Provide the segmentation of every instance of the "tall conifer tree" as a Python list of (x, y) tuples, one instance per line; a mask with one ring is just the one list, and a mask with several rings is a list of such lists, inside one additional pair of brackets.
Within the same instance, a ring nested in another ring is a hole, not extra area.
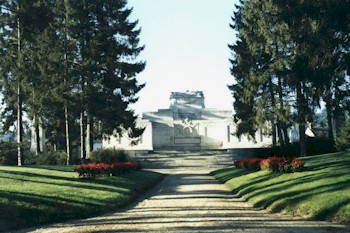
[[(25, 70), (28, 60), (28, 56), (27, 52), (31, 39), (31, 27), (34, 23), (32, 15), (29, 13), (32, 8), (32, 1), (22, 1), (14, 0), (8, 1), (4, 0), (0, 2), (0, 45), (1, 51), (0, 64), (0, 68), (2, 75), (1, 80), (6, 107), (5, 107), (7, 118), (7, 126), (11, 126), (12, 120), (16, 119), (16, 128), (18, 148), (17, 150), (18, 166), (22, 166), (22, 147), (21, 149), (23, 138), (23, 111), (24, 103), (27, 99), (23, 91), (23, 86), (25, 86), (25, 79), (31, 74)], [(13, 117), (15, 113), (17, 117)]]

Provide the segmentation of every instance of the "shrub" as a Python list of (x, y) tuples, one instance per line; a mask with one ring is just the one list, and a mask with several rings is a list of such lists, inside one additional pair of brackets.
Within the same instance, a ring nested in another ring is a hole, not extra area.
[(305, 163), (304, 161), (297, 158), (293, 158), (289, 157), (286, 158), (273, 156), (266, 159), (256, 158), (245, 159), (237, 160), (234, 161), (234, 166), (238, 168), (253, 169), (258, 169), (271, 171), (276, 172), (282, 172), (287, 173), (299, 171), (301, 170)]
[(0, 142), (0, 165), (17, 165), (18, 161), (17, 156), (17, 142), (11, 141), (7, 141), (9, 142)]
[[(336, 151), (334, 141), (333, 141), (328, 138), (324, 137), (316, 137), (312, 138), (308, 137), (306, 141), (307, 149), (307, 154), (308, 156), (324, 154), (337, 152)], [(349, 136), (350, 138), (350, 133)]]
[(291, 161), (291, 159), (286, 159), (281, 157), (277, 157), (273, 156), (275, 157), (270, 157), (266, 159), (264, 159), (260, 162), (260, 166), (262, 170), (275, 171), (283, 171), (285, 166), (289, 166), (288, 165)]
[(141, 166), (140, 163), (136, 162), (123, 162), (121, 163), (111, 163), (109, 164), (105, 163), (83, 164), (74, 167), (74, 171), (78, 172), (79, 173), (79, 177), (84, 178), (91, 178), (93, 179), (99, 176), (114, 176), (123, 174), (127, 172), (141, 170)]
[(61, 151), (53, 152), (55, 151), (49, 151), (51, 152), (46, 152), (40, 153), (37, 155), (33, 153), (32, 153), (25, 157), (24, 164), (29, 165), (66, 165), (67, 154), (65, 152)]
[(340, 151), (345, 151), (350, 149), (350, 120), (348, 120), (346, 124), (342, 127), (336, 139), (335, 144), (336, 149)]
[(277, 157), (273, 156), (275, 157), (270, 157), (266, 159), (261, 160), (260, 162), (260, 166), (261, 170), (266, 170), (276, 172), (282, 172), (287, 173), (299, 171), (304, 165), (305, 163), (304, 161), (296, 158), (289, 158)]
[(251, 159), (247, 159), (235, 160), (234, 163), (235, 167), (239, 168), (254, 169), (259, 169), (260, 167), (260, 161), (263, 159), (257, 158), (249, 158)]
[(94, 163), (112, 163), (123, 162), (127, 162), (128, 158), (127, 155), (124, 150), (120, 149), (116, 149), (112, 148), (114, 149), (100, 149), (92, 152), (90, 157), (90, 161)]
[(292, 172), (300, 171), (304, 166), (305, 165), (305, 161), (304, 161), (300, 159), (296, 158), (292, 160), (291, 165)]
[[(328, 138), (322, 137), (307, 137), (306, 139), (307, 155), (310, 156), (324, 154), (328, 153), (332, 153), (336, 151), (334, 146), (334, 142)], [(270, 148), (270, 153), (266, 155), (266, 153), (261, 156), (262, 155), (260, 155), (256, 157), (267, 158), (272, 154), (279, 157), (296, 157), (294, 156), (300, 154), (300, 143), (298, 142), (294, 142), (284, 147), (280, 146), (274, 146)], [(350, 129), (349, 131), (349, 136), (350, 134)], [(350, 142), (349, 144), (349, 149), (350, 147)], [(350, 140), (350, 135), (349, 138)]]

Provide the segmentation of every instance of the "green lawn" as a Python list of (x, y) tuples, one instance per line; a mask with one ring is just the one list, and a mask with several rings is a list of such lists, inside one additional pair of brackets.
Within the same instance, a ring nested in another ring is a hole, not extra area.
[(162, 174), (146, 171), (139, 171), (127, 174), (120, 177), (107, 177), (99, 178), (93, 181), (90, 180), (78, 179), (78, 174), (72, 171), (72, 167), (60, 166), (12, 167), (0, 166), (0, 231), (36, 226), (48, 223), (60, 222), (69, 220), (94, 216), (115, 210), (126, 205), (153, 186), (163, 178)]
[(251, 171), (230, 167), (212, 172), (215, 177), (226, 185), (237, 194), (252, 203), (257, 207), (267, 208), (275, 212), (282, 212), (305, 217), (306, 219), (325, 220), (348, 224), (350, 223), (350, 153), (336, 153), (302, 158), (306, 162), (304, 171), (290, 174), (273, 173), (265, 171)]

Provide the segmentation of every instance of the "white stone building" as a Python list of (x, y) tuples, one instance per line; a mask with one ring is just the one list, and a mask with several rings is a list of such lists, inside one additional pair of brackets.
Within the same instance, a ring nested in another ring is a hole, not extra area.
[(121, 148), (127, 150), (140, 150), (144, 151), (159, 150), (168, 150), (166, 149), (178, 150), (220, 149), (252, 148), (264, 147), (272, 144), (272, 139), (263, 135), (262, 132), (257, 132), (256, 138), (257, 144), (250, 141), (245, 137), (238, 138), (233, 135), (235, 128), (231, 110), (218, 110), (205, 108), (204, 99), (204, 94), (200, 91), (194, 92), (172, 92), (170, 98), (170, 105), (169, 109), (160, 109), (156, 112), (145, 112), (141, 118), (137, 120), (137, 126), (146, 128), (143, 134), (138, 140), (137, 144), (132, 147), (131, 141), (127, 136), (117, 137), (112, 137), (102, 141), (102, 148)]

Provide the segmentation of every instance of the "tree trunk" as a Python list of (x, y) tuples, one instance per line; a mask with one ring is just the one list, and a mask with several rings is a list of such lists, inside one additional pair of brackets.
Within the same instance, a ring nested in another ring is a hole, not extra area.
[(87, 118), (86, 133), (86, 156), (88, 160), (90, 158), (91, 146), (91, 118), (89, 114), (87, 114)]
[(286, 121), (286, 111), (284, 106), (283, 93), (283, 86), (282, 79), (278, 74), (278, 88), (279, 102), (280, 112), (283, 117), (283, 119), (280, 119), (281, 125), (281, 129), (283, 133), (284, 143), (285, 146), (288, 146), (289, 144), (289, 139), (287, 126)]
[(275, 111), (274, 113), (275, 105), (275, 97), (273, 87), (272, 77), (270, 77), (269, 80), (269, 88), (271, 100), (271, 108), (272, 108), (271, 112), (271, 116), (272, 132), (272, 136), (273, 146), (276, 146), (277, 144), (277, 135), (276, 131), (275, 116)]
[(285, 145), (284, 138), (282, 133), (282, 129), (281, 125), (282, 125), (280, 121), (278, 121), (277, 126), (277, 130), (279, 141), (279, 143), (281, 147), (285, 147)]
[[(67, 92), (68, 88), (68, 44), (69, 38), (68, 31), (69, 13), (68, 15), (69, 9), (69, 1), (67, 0), (65, 2), (64, 0), (65, 8), (65, 29), (64, 33), (65, 37), (64, 60), (64, 81), (65, 89)], [(67, 160), (67, 165), (70, 165), (72, 160), (71, 155), (70, 141), (69, 118), (69, 111), (68, 107), (69, 105), (69, 101), (67, 97), (66, 97), (64, 105), (65, 125), (66, 146)]]
[(18, 84), (17, 91), (17, 154), (18, 166), (22, 166), (22, 150), (21, 146), (22, 142), (22, 134), (23, 130), (22, 121), (22, 106), (21, 95), (21, 91), (20, 84)]
[[(65, 122), (65, 130), (66, 144), (67, 162), (66, 160), (67, 165), (70, 165), (71, 163), (71, 154), (70, 143), (69, 124), (69, 117), (68, 104), (68, 100), (69, 99), (65, 100), (64, 110)], [(67, 51), (64, 56), (65, 62), (65, 71), (64, 80), (65, 88), (67, 88), (68, 83), (67, 79), (68, 73), (68, 58)]]
[(271, 120), (272, 127), (271, 128), (272, 132), (271, 130), (272, 134), (272, 142), (273, 146), (276, 146), (277, 144), (277, 140), (276, 129), (276, 125), (274, 121), (275, 120)]
[(40, 144), (41, 141), (40, 136), (40, 134), (39, 123), (35, 121), (38, 121), (36, 116), (34, 119), (35, 123), (36, 122), (34, 126), (35, 128), (36, 145), (36, 150), (35, 152), (37, 156), (41, 151)]
[(284, 123), (282, 123), (282, 128), (284, 137), (284, 141), (286, 146), (290, 145), (290, 139), (288, 134), (288, 130), (286, 124)]
[(81, 146), (80, 150), (81, 154), (81, 158), (84, 160), (86, 159), (85, 146), (85, 120), (84, 111), (81, 111), (80, 116), (80, 146)]
[(306, 141), (305, 128), (305, 124), (301, 123), (299, 125), (299, 130), (300, 146), (300, 157), (302, 157), (306, 156), (307, 152), (306, 145)]
[(71, 163), (71, 156), (70, 143), (69, 126), (69, 120), (68, 107), (67, 104), (64, 108), (65, 119), (65, 123), (66, 139), (66, 145), (67, 161), (67, 165), (70, 165)]
[(94, 137), (93, 130), (94, 122), (92, 117), (90, 115), (90, 152), (94, 150)]
[[(17, 78), (17, 145), (17, 156), (18, 166), (22, 166), (22, 150), (21, 146), (22, 142), (22, 127), (23, 129), (22, 122), (22, 101), (21, 94), (22, 96), (21, 89), (21, 83), (20, 72), (19, 73), (18, 71)], [(20, 21), (18, 17), (17, 20), (17, 35), (18, 55), (18, 70), (20, 71), (21, 63), (22, 56), (21, 55), (22, 50), (21, 45), (21, 34)], [(18, 12), (20, 10), (19, 5), (20, 4), (17, 4), (17, 8)]]
[(296, 88), (297, 90), (297, 102), (299, 127), (299, 131), (300, 151), (300, 155), (301, 157), (306, 156), (306, 145), (305, 126), (305, 108), (304, 104), (305, 101), (303, 97), (302, 91), (302, 87), (301, 83), (298, 83)]
[(328, 131), (328, 137), (334, 145), (334, 132), (332, 118), (333, 120), (332, 107), (331, 100), (329, 95), (327, 95), (325, 99), (326, 105), (327, 115)]

